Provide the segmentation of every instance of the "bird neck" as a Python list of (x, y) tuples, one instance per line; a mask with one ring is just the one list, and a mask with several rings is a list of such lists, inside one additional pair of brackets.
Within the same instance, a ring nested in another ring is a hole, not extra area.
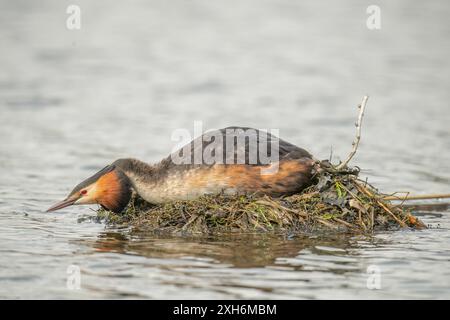
[(149, 196), (148, 195), (157, 183), (159, 172), (157, 165), (152, 165), (136, 159), (119, 159), (114, 162), (113, 165), (120, 170), (127, 176), (130, 181), (133, 188), (140, 196), (148, 201)]
[(135, 191), (139, 193), (139, 188), (143, 185), (147, 186), (155, 184), (157, 179), (159, 170), (157, 165), (153, 165), (136, 159), (126, 158), (128, 159), (122, 159), (116, 160), (113, 164), (117, 168), (121, 170), (128, 178), (132, 184)]
[(132, 177), (147, 178), (147, 179), (152, 177), (155, 170), (154, 166), (139, 160), (130, 158), (126, 158), (124, 159), (119, 159), (114, 162), (113, 165), (118, 168), (124, 173), (131, 179)]

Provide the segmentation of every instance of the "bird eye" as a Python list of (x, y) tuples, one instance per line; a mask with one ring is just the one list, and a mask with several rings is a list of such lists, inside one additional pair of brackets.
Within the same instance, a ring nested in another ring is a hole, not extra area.
[(80, 193), (83, 195), (87, 194), (87, 190), (82, 190)]

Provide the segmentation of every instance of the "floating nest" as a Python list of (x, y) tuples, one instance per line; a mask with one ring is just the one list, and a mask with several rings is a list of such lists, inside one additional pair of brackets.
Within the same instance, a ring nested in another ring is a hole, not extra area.
[(407, 210), (384, 199), (388, 196), (380, 192), (365, 181), (358, 178), (359, 170), (347, 168), (337, 171), (330, 163), (322, 162), (323, 172), (317, 176), (313, 185), (300, 193), (281, 198), (253, 195), (242, 195), (230, 196), (222, 194), (206, 195), (194, 200), (173, 202), (157, 205), (151, 205), (135, 195), (124, 213), (116, 214), (100, 209), (97, 216), (108, 224), (116, 226), (130, 226), (155, 232), (190, 234), (195, 233), (210, 234), (214, 233), (245, 232), (308, 233), (322, 231), (329, 231), (356, 233), (371, 233), (378, 230), (390, 230), (402, 228), (422, 229), (427, 227)]

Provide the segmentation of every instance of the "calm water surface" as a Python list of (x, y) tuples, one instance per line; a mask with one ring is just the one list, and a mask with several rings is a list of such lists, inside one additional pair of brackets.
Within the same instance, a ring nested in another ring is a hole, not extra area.
[[(80, 217), (96, 215), (90, 208), (69, 208), (56, 213), (44, 213), (52, 203), (64, 197), (75, 184), (118, 157), (136, 157), (153, 163), (168, 154), (174, 145), (170, 135), (177, 128), (193, 129), (194, 120), (202, 120), (205, 129), (236, 125), (279, 129), (282, 137), (309, 150), (319, 158), (328, 158), (332, 147), (335, 162), (349, 152), (354, 133), (355, 106), (366, 92), (371, 95), (364, 124), (362, 144), (354, 160), (369, 180), (385, 192), (408, 191), (415, 193), (450, 192), (449, 22), (450, 8), (447, 2), (378, 1), (382, 11), (382, 29), (373, 32), (366, 28), (366, 5), (358, 1), (301, 1), (136, 1), (112, 4), (108, 1), (76, 1), (82, 12), (82, 30), (68, 31), (65, 25), (67, 4), (60, 1), (1, 1), (0, 11), (0, 298), (231, 298), (450, 298), (450, 211), (418, 213), (433, 228), (423, 231), (402, 231), (376, 234), (372, 237), (324, 235), (316, 236), (237, 235), (230, 237), (163, 237), (128, 229), (116, 230)], [(66, 285), (71, 264), (81, 269), (81, 288), (75, 291)], [(380, 270), (381, 290), (367, 289), (368, 267)]]

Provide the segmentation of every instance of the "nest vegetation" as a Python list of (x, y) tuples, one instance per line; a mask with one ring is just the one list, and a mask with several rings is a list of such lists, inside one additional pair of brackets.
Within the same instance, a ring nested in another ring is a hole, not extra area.
[(100, 209), (97, 217), (106, 220), (107, 224), (118, 226), (130, 226), (157, 232), (180, 233), (201, 233), (205, 234), (231, 232), (285, 232), (296, 233), (315, 232), (319, 230), (359, 233), (371, 233), (378, 230), (390, 230), (402, 228), (422, 229), (427, 227), (408, 210), (385, 199), (388, 195), (381, 193), (374, 187), (359, 178), (359, 170), (346, 168), (337, 170), (330, 163), (322, 162), (321, 165), (324, 169), (316, 178), (313, 185), (297, 194), (280, 198), (273, 198), (263, 195), (237, 195), (233, 196), (222, 194), (206, 195), (193, 200), (177, 201), (155, 205), (149, 204), (135, 194), (126, 210), (120, 215)]

